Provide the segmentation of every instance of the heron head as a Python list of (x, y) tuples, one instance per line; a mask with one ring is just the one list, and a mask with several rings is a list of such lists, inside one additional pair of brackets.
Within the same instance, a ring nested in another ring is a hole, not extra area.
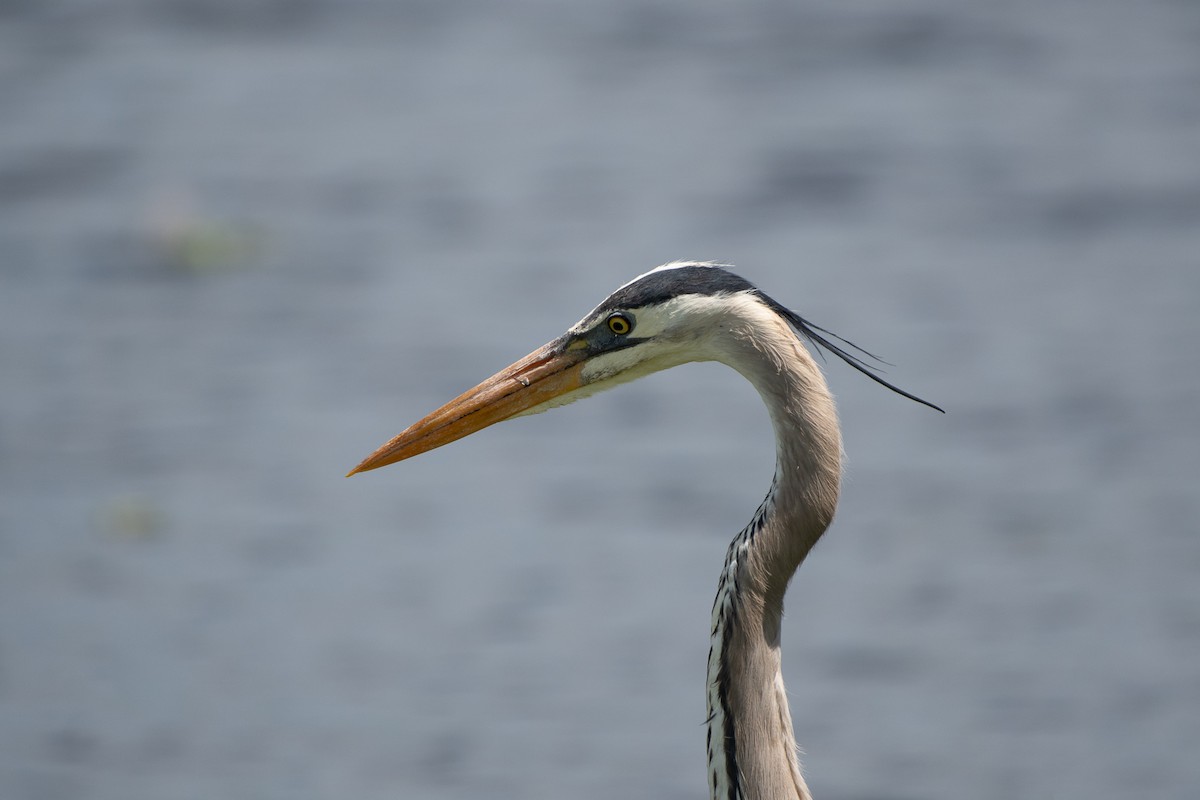
[(718, 299), (755, 289), (752, 284), (718, 266), (693, 262), (679, 262), (662, 266), (622, 286), (566, 332), (442, 406), (376, 450), (349, 474), (367, 471), (417, 455), (512, 417), (539, 413), (657, 371), (688, 362), (716, 358), (711, 343), (729, 310)]

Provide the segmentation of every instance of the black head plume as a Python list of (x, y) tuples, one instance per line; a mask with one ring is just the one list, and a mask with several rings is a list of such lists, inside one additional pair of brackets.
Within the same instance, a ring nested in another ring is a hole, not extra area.
[(834, 339), (875, 362), (892, 366), (887, 362), (846, 339), (828, 330), (809, 322), (796, 313), (756, 290), (757, 296), (788, 321), (794, 330), (813, 344), (819, 352), (823, 349), (835, 355), (856, 370), (896, 393), (909, 399), (943, 413), (944, 409), (898, 387), (881, 377), (872, 366), (862, 358), (830, 340)]

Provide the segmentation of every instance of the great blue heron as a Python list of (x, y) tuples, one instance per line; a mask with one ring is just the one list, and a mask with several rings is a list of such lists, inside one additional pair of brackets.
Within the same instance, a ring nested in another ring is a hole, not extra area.
[(367, 457), (350, 474), (378, 468), (444, 445), (500, 421), (569, 403), (604, 389), (687, 362), (719, 361), (735, 369), (755, 386), (767, 407), (775, 433), (777, 465), (770, 489), (753, 518), (729, 545), (713, 606), (707, 680), (707, 733), (708, 781), (712, 800), (809, 800), (810, 795), (800, 770), (791, 719), (780, 669), (780, 630), (784, 595), (790, 578), (829, 524), (836, 510), (841, 471), (841, 441), (835, 406), (820, 369), (800, 339), (827, 350), (881, 384), (926, 406), (942, 409), (901, 390), (874, 374), (866, 362), (841, 345), (873, 358), (869, 353), (800, 317), (721, 265), (678, 261), (658, 268), (622, 286), (568, 331), (420, 420)]

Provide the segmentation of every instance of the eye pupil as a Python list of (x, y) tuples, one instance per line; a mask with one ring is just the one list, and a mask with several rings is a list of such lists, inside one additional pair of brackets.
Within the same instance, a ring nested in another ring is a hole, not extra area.
[(614, 314), (607, 319), (607, 324), (611, 332), (618, 335), (624, 335), (629, 333), (632, 329), (632, 322), (628, 317), (622, 314)]

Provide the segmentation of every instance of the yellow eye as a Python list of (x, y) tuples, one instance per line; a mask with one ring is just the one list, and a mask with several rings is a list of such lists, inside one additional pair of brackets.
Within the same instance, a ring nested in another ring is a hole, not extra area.
[(608, 317), (607, 321), (607, 325), (610, 331), (615, 334), (621, 336), (630, 333), (633, 327), (633, 322), (631, 318), (621, 313), (615, 313)]

